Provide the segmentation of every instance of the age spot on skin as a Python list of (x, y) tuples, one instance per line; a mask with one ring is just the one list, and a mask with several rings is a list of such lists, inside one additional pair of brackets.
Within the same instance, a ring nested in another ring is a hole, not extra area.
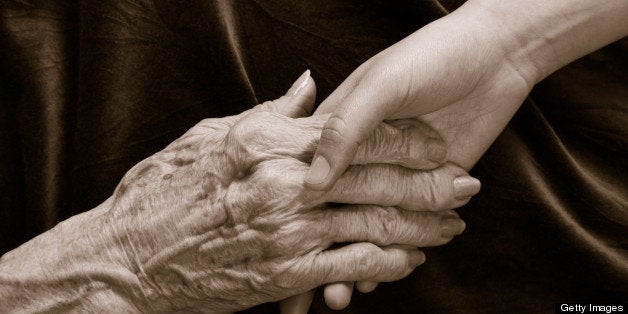
[(180, 167), (183, 166), (188, 165), (194, 162), (196, 160), (193, 158), (182, 158), (178, 157), (172, 160), (173, 165)]
[(148, 163), (138, 170), (136, 176), (134, 177), (138, 178), (142, 177), (148, 172), (156, 167), (155, 165), (151, 163)]
[(202, 184), (202, 189), (204, 193), (208, 194), (212, 194), (216, 192), (218, 183), (217, 180), (213, 179), (209, 181), (211, 182), (206, 182)]
[(118, 188), (117, 195), (119, 197), (121, 197), (126, 193), (128, 186), (124, 181), (125, 180), (122, 180)]
[(197, 193), (197, 195), (196, 200), (199, 201), (205, 200), (209, 197), (209, 193), (201, 192), (199, 193)]
[(125, 175), (125, 177), (121, 181), (117, 193), (119, 197), (125, 195), (131, 187), (135, 184), (140, 187), (146, 186), (145, 179), (145, 177), (149, 176), (157, 167), (153, 163), (149, 162), (145, 162), (139, 166), (136, 170), (131, 171)]

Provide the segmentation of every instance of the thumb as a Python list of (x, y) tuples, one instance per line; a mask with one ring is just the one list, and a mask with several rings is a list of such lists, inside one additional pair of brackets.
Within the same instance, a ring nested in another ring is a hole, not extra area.
[(308, 69), (297, 79), (288, 91), (285, 96), (281, 97), (277, 102), (287, 102), (287, 105), (282, 104), (278, 104), (278, 106), (283, 106), (284, 108), (282, 113), (286, 116), (294, 118), (310, 116), (313, 108), (316, 96), (316, 86), (314, 81), (310, 75), (310, 70)]
[(253, 111), (265, 111), (276, 112), (288, 117), (295, 118), (310, 116), (313, 108), (316, 96), (316, 85), (313, 79), (310, 75), (310, 70), (306, 70), (293, 84), (285, 95), (275, 100), (265, 102), (253, 108)]
[(355, 156), (359, 144), (370, 136), (373, 131), (387, 116), (390, 108), (380, 93), (375, 92), (378, 88), (369, 80), (362, 80), (354, 89), (335, 106), (321, 133), (321, 137), (310, 168), (305, 178), (306, 185), (312, 190), (328, 190), (346, 169)]

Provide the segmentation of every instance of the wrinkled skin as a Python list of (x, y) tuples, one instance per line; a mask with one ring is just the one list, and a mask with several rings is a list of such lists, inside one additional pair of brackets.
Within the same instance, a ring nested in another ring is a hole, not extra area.
[[(380, 125), (369, 139), (360, 146), (353, 164), (330, 191), (311, 191), (302, 183), (327, 116), (300, 117), (312, 110), (315, 89), (313, 81), (309, 82), (305, 88), (236, 116), (202, 121), (166, 148), (136, 165), (123, 178), (111, 198), (97, 208), (69, 219), (4, 256), (0, 261), (0, 298), (8, 301), (0, 305), (0, 311), (10, 312), (19, 309), (30, 312), (63, 311), (162, 312), (183, 311), (204, 312), (231, 312), (269, 301), (276, 301), (326, 283), (341, 281), (391, 281), (403, 278), (426, 259), (417, 248), (444, 244), (463, 231), (464, 223), (451, 209), (465, 204), (470, 197), (456, 195), (455, 178), (470, 178), (462, 168), (433, 159), (443, 150), (443, 144), (434, 131), (415, 121), (400, 121)], [(341, 242), (354, 243), (329, 251), (330, 245)], [(346, 205), (329, 207), (328, 201)], [(420, 167), (436, 169), (428, 171), (411, 169)]]

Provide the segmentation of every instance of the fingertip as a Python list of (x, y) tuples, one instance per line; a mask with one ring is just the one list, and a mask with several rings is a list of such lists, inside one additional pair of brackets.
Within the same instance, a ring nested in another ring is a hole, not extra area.
[(424, 253), (421, 251), (417, 249), (413, 250), (408, 251), (408, 263), (411, 268), (414, 268), (422, 264), (426, 261), (426, 257)]
[(470, 176), (459, 176), (454, 179), (453, 183), (454, 193), (454, 197), (458, 200), (467, 200), (471, 197), (475, 195), (480, 191), (481, 187), (481, 182), (477, 179)]
[(356, 282), (355, 287), (356, 285), (356, 289), (362, 293), (369, 293), (373, 291), (377, 287), (379, 283), (374, 281), (358, 281), (360, 282)]
[(308, 68), (304, 73), (303, 72), (292, 85), (288, 91), (287, 90), (286, 96), (294, 96), (298, 94), (309, 82), (311, 72)]
[(441, 220), (441, 236), (449, 241), (455, 236), (461, 234), (466, 228), (466, 224), (463, 220), (459, 218), (449, 217), (443, 217)]
[(481, 185), (479, 180), (469, 176), (465, 170), (449, 162), (429, 172), (420, 173), (417, 177), (417, 183), (421, 182), (425, 186), (430, 189), (432, 198), (422, 198), (420, 202), (416, 202), (419, 206), (412, 207), (409, 209), (417, 209), (433, 211), (439, 211), (461, 207), (469, 202), (472, 196), (476, 195), (480, 191)]
[(303, 114), (300, 116), (309, 116), (312, 114), (316, 98), (317, 89), (315, 81), (312, 77), (308, 76), (307, 80), (305, 81), (303, 86), (292, 96), (300, 105), (301, 109), (303, 110)]
[(305, 292), (301, 294), (290, 297), (279, 302), (280, 314), (307, 314), (309, 308), (312, 302), (314, 295), (315, 290), (313, 288), (312, 290)]
[(311, 188), (318, 190), (324, 189), (326, 186), (328, 176), (329, 178), (331, 168), (329, 163), (325, 157), (319, 154), (314, 157), (309, 169), (305, 177), (305, 183)]
[(336, 158), (336, 160), (330, 160), (317, 153), (314, 158), (312, 163), (304, 179), (305, 186), (311, 190), (320, 191), (328, 191), (332, 189), (341, 178), (349, 166), (349, 164), (338, 160), (343, 158)]
[(284, 96), (272, 102), (271, 103), (271, 110), (278, 112), (286, 116), (294, 118), (310, 116), (313, 110), (316, 94), (316, 86), (314, 81), (310, 75), (310, 70), (306, 70), (293, 84)]
[(341, 282), (327, 285), (324, 289), (324, 295), (325, 301), (328, 307), (334, 310), (341, 310), (345, 308), (349, 305), (351, 298), (354, 282)]

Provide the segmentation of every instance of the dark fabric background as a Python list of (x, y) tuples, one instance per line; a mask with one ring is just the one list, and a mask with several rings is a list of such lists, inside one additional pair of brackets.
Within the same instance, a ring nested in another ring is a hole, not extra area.
[[(371, 56), (460, 4), (453, 1), (322, 0), (302, 2), (276, 0), (206, 1), (93, 0), (75, 1), (0, 1), (0, 253), (4, 253), (71, 216), (90, 209), (105, 200), (128, 168), (166, 145), (203, 118), (236, 114), (262, 101), (279, 97), (304, 70), (310, 68), (318, 86), (318, 101), (324, 99), (352, 70)], [(459, 211), (469, 228), (447, 246), (427, 250), (428, 262), (403, 281), (383, 284), (369, 296), (356, 293), (347, 313), (551, 312), (555, 302), (628, 302), (628, 75), (628, 41), (622, 40), (573, 63), (540, 83), (498, 140), (471, 172), (483, 181), (483, 191)], [(320, 295), (316, 296), (312, 313), (328, 313)], [(277, 311), (275, 303), (251, 309), (250, 313)]]

